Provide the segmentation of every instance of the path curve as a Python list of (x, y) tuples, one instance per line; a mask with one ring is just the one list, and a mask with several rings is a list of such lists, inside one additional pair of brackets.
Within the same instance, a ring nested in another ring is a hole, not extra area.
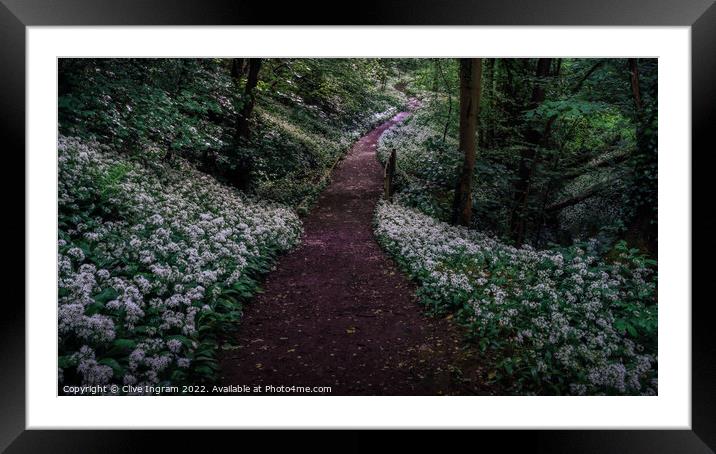
[(222, 356), (222, 381), (224, 385), (331, 386), (331, 395), (402, 395), (481, 394), (490, 392), (480, 385), (482, 373), (474, 351), (465, 348), (459, 328), (448, 320), (426, 317), (416, 299), (414, 286), (382, 251), (374, 238), (372, 226), (374, 210), (382, 191), (383, 170), (376, 158), (377, 142), (383, 132), (405, 119), (411, 113), (401, 112), (357, 141), (334, 171), (331, 182), (304, 223), (305, 232), (300, 246), (279, 260), (276, 270), (269, 274), (264, 284), (264, 293), (258, 295), (246, 308), (236, 338), (236, 345)]

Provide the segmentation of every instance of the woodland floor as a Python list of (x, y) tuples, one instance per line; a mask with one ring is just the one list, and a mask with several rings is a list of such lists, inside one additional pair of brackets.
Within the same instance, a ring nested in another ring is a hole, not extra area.
[(331, 386), (331, 395), (397, 395), (492, 394), (495, 390), (485, 384), (485, 372), (475, 348), (465, 344), (461, 328), (449, 318), (438, 318), (425, 315), (415, 296), (415, 286), (382, 251), (373, 235), (372, 223), (375, 206), (382, 193), (383, 171), (376, 157), (377, 142), (383, 132), (405, 119), (411, 112), (401, 112), (360, 139), (333, 172), (332, 181), (304, 222), (305, 231), (301, 245), (281, 259), (264, 283), (264, 291), (247, 306), (232, 347), (222, 355), (222, 381), (224, 385)]

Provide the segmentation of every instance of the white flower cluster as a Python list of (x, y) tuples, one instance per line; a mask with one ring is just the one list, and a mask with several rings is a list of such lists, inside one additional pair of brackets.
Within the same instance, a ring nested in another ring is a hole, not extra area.
[[(392, 149), (399, 150), (398, 158), (400, 167), (411, 173), (421, 173), (425, 171), (427, 163), (430, 167), (439, 165), (443, 161), (424, 145), (432, 138), (441, 138), (443, 132), (437, 130), (431, 114), (430, 105), (428, 106), (418, 110), (410, 117), (401, 123), (384, 132), (378, 142), (378, 157), (381, 162), (386, 161)], [(458, 150), (458, 143), (449, 134), (446, 138), (445, 148), (454, 151), (455, 157), (459, 157)]]
[[(518, 375), (541, 383), (542, 389), (581, 394), (656, 394), (656, 351), (648, 351), (615, 326), (619, 301), (634, 300), (634, 288), (655, 290), (655, 274), (646, 268), (629, 269), (624, 263), (608, 265), (599, 261), (587, 251), (574, 247), (571, 254), (547, 250), (537, 251), (529, 247), (514, 248), (477, 231), (450, 225), (400, 205), (381, 202), (376, 211), (376, 235), (382, 245), (421, 285), (420, 293), (424, 302), (458, 310), (474, 335), (487, 345), (510, 353), (502, 364)], [(644, 303), (632, 302), (631, 311), (642, 311)]]
[[(276, 254), (295, 246), (301, 234), (301, 222), (292, 210), (276, 205), (252, 201), (195, 169), (183, 160), (175, 158), (173, 164), (142, 163), (141, 158), (123, 155), (95, 144), (86, 144), (74, 138), (60, 137), (58, 144), (59, 174), (59, 300), (58, 316), (61, 377), (68, 377), (68, 368), (86, 384), (120, 383), (151, 384), (168, 379), (173, 369), (185, 369), (190, 366), (201, 339), (201, 318), (215, 310), (215, 303), (223, 291), (241, 283), (256, 264), (264, 264)], [(117, 348), (126, 348), (126, 355), (117, 357)]]
[(398, 109), (395, 107), (390, 107), (385, 110), (380, 112), (377, 112), (370, 116), (368, 122), (369, 125), (376, 125), (384, 122), (390, 119), (398, 113)]
[[(388, 130), (380, 137), (377, 148), (378, 159), (384, 166), (392, 150), (397, 150), (397, 190), (396, 199), (400, 200), (404, 205), (416, 208), (428, 215), (445, 220), (450, 218), (450, 203), (441, 195), (453, 189), (457, 170), (460, 166), (462, 158), (457, 142), (451, 134), (446, 134), (443, 141), (443, 129), (442, 120), (436, 121), (434, 101), (426, 99), (424, 105), (404, 121)], [(487, 179), (477, 179), (473, 192), (473, 200), (479, 201), (486, 196), (485, 190), (490, 188)]]

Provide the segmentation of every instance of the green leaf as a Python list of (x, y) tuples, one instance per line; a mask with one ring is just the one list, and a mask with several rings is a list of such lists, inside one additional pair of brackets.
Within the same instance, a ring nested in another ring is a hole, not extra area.
[(136, 346), (136, 341), (135, 341), (131, 339), (115, 339), (112, 344), (114, 348), (116, 348), (127, 351), (128, 350), (133, 350)]
[(104, 307), (104, 303), (94, 302), (96, 303), (89, 304), (85, 309), (85, 314), (89, 316), (99, 313)]
[(191, 347), (192, 345), (192, 341), (188, 338), (186, 336), (180, 335), (173, 335), (168, 337), (170, 338), (168, 339), (174, 339), (178, 340), (186, 347)]
[(206, 365), (202, 365), (195, 368), (195, 371), (200, 374), (205, 376), (210, 377), (214, 375), (214, 372), (212, 368)]
[(616, 330), (620, 332), (624, 332), (626, 329), (626, 322), (622, 319), (618, 319), (614, 322), (613, 326)]
[(63, 356), (59, 356), (58, 361), (58, 367), (65, 369), (72, 367), (76, 364), (76, 360), (75, 362), (70, 355), (67, 355)]
[(111, 358), (104, 358), (100, 360), (97, 363), (108, 366), (113, 370), (115, 377), (121, 377), (124, 373), (124, 369), (115, 359)]

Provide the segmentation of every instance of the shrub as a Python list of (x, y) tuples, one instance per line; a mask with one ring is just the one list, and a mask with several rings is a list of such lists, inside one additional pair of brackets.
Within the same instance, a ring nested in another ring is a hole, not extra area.
[(217, 333), (237, 321), (241, 314), (241, 303), (258, 291), (256, 277), (269, 269), (275, 256), (296, 244), (301, 232), (300, 222), (293, 211), (278, 205), (251, 200), (196, 170), (184, 160), (177, 158), (171, 164), (155, 162), (147, 164), (93, 143), (86, 143), (74, 138), (60, 137), (58, 145), (59, 165), (59, 240), (58, 244), (59, 280), (59, 379), (66, 384), (163, 384), (212, 380), (218, 367), (216, 359)]
[(614, 252), (614, 261), (599, 260), (592, 243), (558, 249), (537, 251), (530, 247), (514, 248), (478, 231), (452, 226), (400, 205), (381, 202), (376, 209), (376, 236), (381, 244), (413, 278), (420, 282), (419, 295), (423, 303), (436, 312), (456, 311), (472, 339), (483, 349), (497, 352), (499, 358), (490, 376), (514, 391), (544, 394), (655, 394), (657, 390), (657, 318), (655, 262), (644, 258), (620, 243)]

